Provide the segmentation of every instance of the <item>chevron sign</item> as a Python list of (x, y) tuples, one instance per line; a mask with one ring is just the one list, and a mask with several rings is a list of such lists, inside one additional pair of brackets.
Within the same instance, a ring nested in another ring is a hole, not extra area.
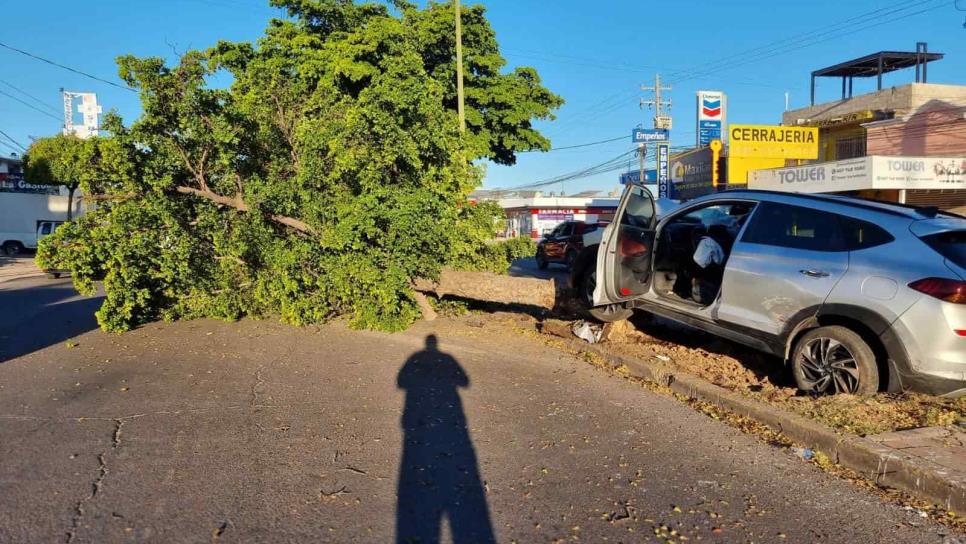
[(705, 97), (702, 101), (702, 113), (705, 118), (715, 118), (720, 117), (722, 111), (721, 106), (721, 99), (712, 100)]
[(701, 147), (708, 146), (712, 140), (721, 139), (723, 126), (726, 121), (727, 111), (726, 113), (727, 102), (725, 94), (720, 91), (698, 91), (696, 103), (697, 122), (696, 131), (696, 146)]
[(725, 110), (726, 102), (724, 93), (720, 91), (697, 91), (697, 105), (698, 121), (707, 121), (711, 120), (718, 121), (724, 121), (726, 114)]

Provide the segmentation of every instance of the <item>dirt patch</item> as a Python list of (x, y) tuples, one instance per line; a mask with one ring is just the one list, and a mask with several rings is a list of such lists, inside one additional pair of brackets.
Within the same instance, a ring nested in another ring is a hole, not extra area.
[[(606, 341), (598, 346), (610, 352), (639, 359), (697, 376), (724, 388), (816, 420), (838, 430), (862, 436), (907, 429), (933, 426), (966, 425), (966, 398), (948, 399), (912, 393), (896, 394), (880, 394), (868, 397), (845, 395), (817, 397), (803, 396), (795, 387), (790, 373), (781, 360), (708, 334), (659, 319), (635, 316), (633, 320), (609, 326), (605, 329)], [(572, 322), (547, 319), (538, 326), (534, 320), (534, 327), (546, 334), (569, 338)]]

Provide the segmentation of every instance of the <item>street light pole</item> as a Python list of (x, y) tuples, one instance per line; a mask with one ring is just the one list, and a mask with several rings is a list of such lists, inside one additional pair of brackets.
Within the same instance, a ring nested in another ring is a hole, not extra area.
[(464, 91), (463, 84), (463, 70), (462, 49), (461, 26), (461, 13), (460, 0), (454, 0), (455, 10), (456, 48), (457, 78), (458, 110), (459, 123), (461, 132), (465, 132), (466, 128), (465, 121)]

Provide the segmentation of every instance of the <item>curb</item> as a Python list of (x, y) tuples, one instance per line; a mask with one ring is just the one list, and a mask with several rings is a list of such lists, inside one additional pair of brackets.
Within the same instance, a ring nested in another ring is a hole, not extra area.
[(569, 343), (580, 350), (594, 352), (616, 367), (625, 365), (631, 376), (669, 387), (674, 392), (692, 399), (708, 402), (728, 411), (754, 419), (806, 447), (824, 453), (838, 464), (856, 471), (879, 485), (896, 488), (930, 501), (958, 514), (966, 514), (966, 474), (957, 473), (930, 461), (903, 454), (900, 450), (887, 447), (866, 438), (839, 433), (831, 428), (801, 416), (743, 396), (694, 376), (653, 365), (640, 360), (607, 352), (598, 346), (567, 339)]
[(22, 274), (8, 276), (0, 275), (0, 284), (6, 283), (19, 280), (46, 276), (45, 272), (39, 271)]

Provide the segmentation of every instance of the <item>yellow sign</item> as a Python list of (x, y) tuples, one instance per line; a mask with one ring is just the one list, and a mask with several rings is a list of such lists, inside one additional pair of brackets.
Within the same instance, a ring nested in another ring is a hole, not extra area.
[(734, 156), (733, 154), (727, 158), (727, 180), (730, 185), (736, 183), (741, 184), (749, 182), (749, 172), (759, 170), (786, 167), (786, 160), (781, 158), (741, 157)]
[(798, 127), (755, 125), (731, 125), (729, 132), (730, 140), (729, 157), (745, 157), (795, 159), (818, 159), (818, 129), (811, 127)]
[(720, 153), (723, 147), (722, 142), (716, 139), (711, 141), (709, 145), (712, 151), (712, 183), (714, 187), (718, 187), (720, 180), (720, 175), (719, 171), (720, 163)]

